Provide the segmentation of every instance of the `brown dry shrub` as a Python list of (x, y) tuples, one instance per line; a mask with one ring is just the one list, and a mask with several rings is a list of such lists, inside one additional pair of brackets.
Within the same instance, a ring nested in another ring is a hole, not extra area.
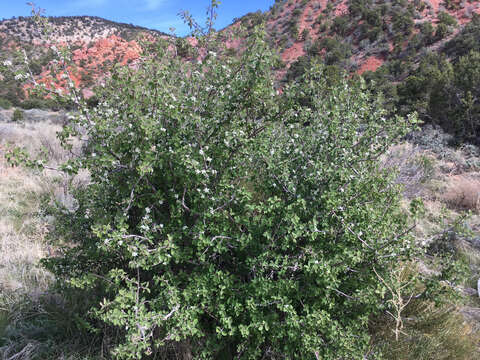
[(470, 210), (478, 212), (480, 209), (480, 180), (467, 175), (459, 175), (450, 177), (448, 186), (444, 194), (440, 195), (440, 199), (444, 201), (451, 206), (457, 208)]

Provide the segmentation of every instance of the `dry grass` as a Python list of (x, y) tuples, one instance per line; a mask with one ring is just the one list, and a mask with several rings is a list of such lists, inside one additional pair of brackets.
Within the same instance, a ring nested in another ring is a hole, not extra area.
[(47, 122), (19, 124), (15, 123), (0, 123), (0, 146), (4, 147), (9, 144), (25, 148), (31, 154), (37, 154), (42, 150), (47, 152), (50, 161), (50, 165), (54, 166), (74, 155), (80, 153), (81, 149), (81, 142), (77, 139), (72, 140), (73, 147), (72, 152), (66, 151), (61, 147), (56, 134), (62, 129), (60, 125)]
[[(7, 167), (4, 161), (0, 161), (0, 308), (4, 311), (0, 316), (0, 345), (4, 345), (1, 341), (2, 335), (8, 333), (11, 327), (19, 316), (18, 309), (27, 301), (34, 300), (47, 290), (53, 279), (52, 275), (38, 265), (39, 260), (48, 254), (48, 248), (44, 240), (46, 232), (46, 223), (38, 214), (41, 204), (40, 195), (50, 190), (54, 184), (49, 179), (18, 169), (12, 169)], [(8, 359), (18, 355), (17, 359), (31, 359), (36, 347), (33, 342), (28, 342), (12, 354), (13, 348), (8, 344), (0, 347), (0, 358)]]
[(392, 321), (389, 317), (377, 318), (371, 325), (374, 330), (374, 342), (381, 351), (383, 358), (391, 360), (471, 360), (480, 358), (480, 353), (477, 347), (480, 339), (462, 315), (457, 308), (445, 306), (436, 308), (433, 303), (422, 301), (415, 301), (410, 304), (405, 312), (405, 325), (402, 336), (397, 341), (392, 330)]
[(45, 221), (36, 215), (40, 209), (40, 194), (53, 190), (54, 182), (37, 175), (30, 174), (18, 169), (10, 169), (0, 160), (0, 276), (0, 291), (14, 291), (22, 289), (26, 291), (32, 290), (39, 291), (45, 288), (51, 277), (35, 265), (39, 260), (47, 254), (47, 250), (44, 240), (46, 229)]
[(45, 183), (57, 183), (50, 190), (56, 200), (63, 204), (68, 208), (74, 207), (73, 199), (70, 195), (68, 189), (72, 185), (77, 186), (88, 183), (89, 179), (89, 173), (82, 172), (76, 176), (72, 177), (53, 170), (45, 170), (40, 174), (36, 174), (32, 179), (32, 174), (25, 175), (25, 171), (21, 176), (22, 171), (18, 169), (13, 169), (5, 164), (4, 159), (2, 164), (3, 153), (8, 147), (13, 146), (21, 147), (34, 157), (41, 153), (45, 153), (49, 160), (48, 165), (54, 169), (67, 160), (80, 154), (82, 150), (82, 144), (80, 140), (76, 139), (72, 139), (71, 143), (73, 146), (71, 150), (66, 150), (62, 148), (56, 134), (63, 128), (59, 125), (46, 122), (38, 122), (36, 123), (21, 124), (9, 123), (0, 123), (0, 176), (7, 177), (17, 176), (26, 178), (20, 181), (28, 181), (31, 179), (35, 184), (30, 184), (33, 186), (43, 186), (43, 189), (33, 189), (32, 191), (38, 194), (45, 191)]
[[(39, 265), (39, 261), (50, 254), (51, 250), (45, 240), (48, 230), (48, 219), (41, 216), (44, 196), (54, 196), (66, 206), (72, 206), (72, 199), (68, 192), (68, 185), (73, 182), (79, 183), (88, 181), (88, 175), (84, 174), (75, 178), (62, 175), (55, 171), (45, 171), (41, 172), (9, 167), (4, 158), (4, 151), (8, 145), (25, 147), (33, 156), (43, 148), (47, 151), (51, 160), (49, 166), (56, 166), (73, 155), (63, 150), (56, 138), (56, 132), (60, 130), (60, 126), (47, 123), (38, 123), (26, 125), (0, 123), (0, 359), (32, 360), (37, 359), (62, 359), (87, 358), (74, 355), (79, 341), (71, 315), (58, 297), (49, 293), (49, 288), (55, 278)], [(64, 337), (66, 344), (56, 344), (56, 339)], [(74, 145), (74, 151), (80, 151), (80, 145), (78, 141)]]

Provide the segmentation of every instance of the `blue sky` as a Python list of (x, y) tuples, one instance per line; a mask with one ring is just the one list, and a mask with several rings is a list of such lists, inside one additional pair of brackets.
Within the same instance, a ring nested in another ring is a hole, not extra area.
[[(110, 20), (142, 26), (168, 32), (170, 27), (175, 27), (178, 35), (186, 35), (188, 29), (177, 15), (182, 10), (188, 10), (194, 15), (196, 19), (203, 22), (206, 8), (210, 0), (36, 0), (34, 4), (44, 9), (46, 15), (57, 16), (89, 15), (102, 17)], [(239, 17), (249, 12), (260, 10), (265, 11), (273, 4), (275, 0), (223, 0), (218, 11), (216, 28), (220, 29), (230, 24), (235, 17)], [(0, 0), (0, 18), (10, 18), (14, 16), (28, 16), (31, 10), (26, 3), (30, 0)]]

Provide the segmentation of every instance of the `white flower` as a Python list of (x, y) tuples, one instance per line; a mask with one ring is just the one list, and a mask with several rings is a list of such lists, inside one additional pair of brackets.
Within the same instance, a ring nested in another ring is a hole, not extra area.
[(8, 67), (11, 66), (12, 66), (12, 62), (9, 60), (5, 60), (3, 63), (3, 65)]

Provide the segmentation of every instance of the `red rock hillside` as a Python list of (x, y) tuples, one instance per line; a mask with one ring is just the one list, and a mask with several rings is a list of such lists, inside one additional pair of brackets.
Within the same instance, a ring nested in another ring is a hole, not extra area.
[(349, 70), (362, 73), (368, 70), (374, 71), (388, 59), (404, 52), (412, 45), (412, 41), (416, 43), (430, 37), (421, 47), (437, 49), (444, 42), (457, 34), (465, 24), (469, 22), (475, 14), (480, 14), (480, 1), (440, 0), (394, 0), (389, 2), (374, 0), (277, 0), (267, 13), (250, 13), (237, 20), (248, 27), (264, 21), (273, 46), (277, 48), (287, 68), (304, 56), (320, 56), (326, 59), (327, 64), (342, 64)]
[[(71, 17), (49, 18), (50, 30), (47, 35), (31, 18), (20, 17), (15, 19), (3, 20), (0, 24), (0, 60), (7, 60), (17, 64), (23, 61), (15, 56), (15, 50), (25, 49), (30, 62), (31, 71), (39, 83), (45, 83), (50, 88), (54, 87), (65, 91), (67, 87), (67, 82), (71, 79), (76, 86), (82, 89), (87, 97), (92, 95), (91, 88), (105, 77), (111, 66), (118, 64), (123, 65), (134, 64), (139, 57), (141, 50), (138, 40), (147, 38), (151, 40), (159, 36), (167, 36), (162, 33), (131, 25), (117, 23), (95, 17)], [(57, 57), (55, 53), (67, 44), (72, 52), (72, 58), (74, 65), (64, 69), (53, 61)], [(10, 91), (18, 91), (9, 86)], [(31, 87), (24, 84), (24, 88)]]

